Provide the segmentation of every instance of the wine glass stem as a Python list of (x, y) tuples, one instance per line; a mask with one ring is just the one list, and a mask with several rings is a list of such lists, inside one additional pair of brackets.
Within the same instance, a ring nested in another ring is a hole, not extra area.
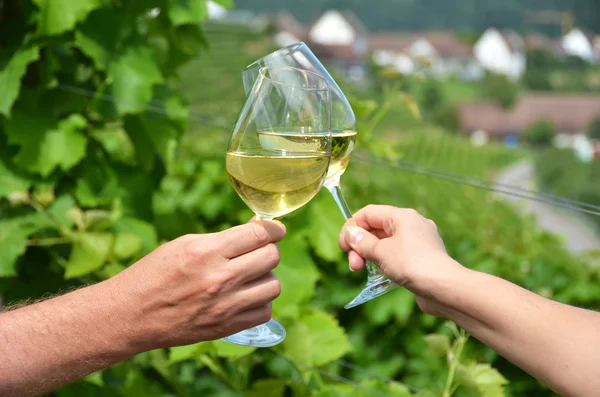
[[(353, 215), (344, 197), (339, 181), (337, 183), (325, 184), (325, 186), (330, 192), (343, 215), (346, 220), (350, 219)], [(382, 275), (382, 273), (378, 266), (374, 262), (368, 261), (366, 263), (366, 267), (369, 277), (374, 277)]]

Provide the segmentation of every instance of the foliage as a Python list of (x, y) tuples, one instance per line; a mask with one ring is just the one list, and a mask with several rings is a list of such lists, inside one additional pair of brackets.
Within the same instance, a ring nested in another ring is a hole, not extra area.
[(600, 140), (600, 115), (593, 120), (588, 129), (588, 137), (591, 139)]
[(526, 64), (527, 66), (523, 80), (525, 85), (531, 90), (536, 91), (548, 91), (552, 90), (551, 75), (551, 70), (556, 67), (556, 62), (551, 54), (541, 49), (533, 49), (527, 51), (526, 58)]
[(441, 85), (436, 79), (430, 78), (426, 79), (421, 90), (420, 95), (419, 102), (423, 109), (428, 112), (433, 113), (436, 111), (445, 103), (446, 99), (442, 91)]
[(540, 147), (551, 146), (557, 131), (556, 127), (553, 122), (545, 120), (540, 120), (532, 125), (525, 131), (524, 138), (527, 143), (533, 146)]
[(459, 114), (457, 107), (449, 104), (443, 106), (435, 112), (433, 121), (438, 125), (442, 127), (451, 132), (459, 131), (460, 127), (460, 123)]
[[(270, 50), (262, 37), (230, 27), (207, 26), (203, 1), (55, 2), (39, 1), (28, 3), (2, 2), (0, 26), (1, 57), (0, 86), (4, 94), (0, 108), (0, 290), (5, 303), (38, 297), (111, 277), (163, 242), (183, 234), (221, 230), (246, 221), (252, 215), (232, 189), (223, 162), (229, 124), (243, 99), (239, 71), (251, 60)], [(342, 357), (383, 376), (397, 379), (439, 396), (449, 388), (455, 396), (552, 395), (545, 388), (485, 347), (461, 334), (445, 342), (446, 324), (417, 310), (414, 296), (402, 288), (349, 312), (341, 308), (363, 287), (366, 275), (349, 273), (346, 260), (337, 247), (337, 234), (344, 221), (331, 198), (323, 191), (312, 203), (284, 219), (290, 233), (280, 245), (282, 262), (276, 271), (283, 284), (283, 295), (273, 303), (274, 316), (288, 328), (288, 340), (273, 349), (254, 350), (216, 341), (143, 353), (56, 392), (56, 396), (274, 396), (368, 396), (367, 389), (405, 397), (412, 393), (401, 384), (383, 381), (345, 367), (337, 359)], [(413, 207), (436, 220), (449, 252), (459, 261), (478, 270), (493, 273), (562, 301), (597, 309), (600, 302), (595, 284), (599, 276), (565, 251), (558, 242), (487, 192), (356, 159), (342, 181), (352, 209), (374, 202)], [(393, 91), (386, 93), (384, 102), (366, 100), (353, 102), (359, 121), (359, 145), (377, 154), (488, 179), (494, 168), (514, 160), (514, 153), (495, 146), (474, 149), (465, 139), (448, 135), (426, 124), (409, 133), (399, 131), (393, 140), (374, 133), (386, 109), (399, 114), (419, 110), (411, 96)], [(443, 351), (449, 345), (457, 359), (451, 364), (428, 350), (428, 345)], [(197, 54), (207, 40), (198, 23), (205, 25), (212, 52)], [(346, 376), (363, 388), (341, 384), (335, 379)], [(189, 109), (175, 92), (182, 88), (191, 105)]]
[(498, 74), (488, 71), (482, 83), (483, 96), (489, 98), (505, 108), (509, 108), (514, 104), (518, 97), (519, 93), (519, 86), (504, 75)]

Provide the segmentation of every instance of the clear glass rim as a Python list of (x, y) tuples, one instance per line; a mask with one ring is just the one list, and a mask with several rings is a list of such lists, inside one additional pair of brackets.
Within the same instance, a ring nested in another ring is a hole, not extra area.
[(274, 51), (258, 60), (255, 61), (246, 67), (244, 70), (253, 69), (259, 67), (261, 67), (264, 62), (268, 59), (279, 55), (284, 52), (290, 54), (294, 52), (299, 48), (305, 45), (304, 41), (300, 41)]
[[(326, 78), (319, 74), (311, 71), (290, 66), (273, 67), (264, 66), (260, 68), (259, 73), (262, 78), (269, 81), (274, 84), (287, 87), (298, 88), (306, 91), (319, 92), (329, 92), (331, 89), (329, 83)], [(324, 83), (324, 87), (320, 88), (314, 88), (288, 84), (271, 78), (266, 73), (267, 70), (291, 70), (305, 74), (309, 74), (315, 77), (323, 83)]]

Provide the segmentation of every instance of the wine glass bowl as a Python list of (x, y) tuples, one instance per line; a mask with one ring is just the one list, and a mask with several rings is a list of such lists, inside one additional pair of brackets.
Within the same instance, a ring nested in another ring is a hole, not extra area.
[[(258, 219), (268, 220), (285, 215), (305, 205), (316, 195), (323, 185), (329, 166), (331, 154), (331, 102), (329, 85), (325, 79), (315, 73), (293, 67), (261, 67), (232, 133), (226, 157), (226, 168), (232, 185), (240, 197), (256, 215)], [(285, 329), (272, 318), (268, 323), (241, 332), (223, 339), (236, 344), (258, 347), (274, 346), (285, 339)]]
[[(326, 178), (323, 185), (332, 195), (345, 219), (350, 219), (352, 214), (343, 195), (340, 184), (340, 180), (348, 165), (355, 147), (357, 134), (356, 118), (352, 108), (345, 95), (331, 75), (305, 43), (299, 42), (278, 50), (251, 64), (244, 69), (242, 77), (245, 91), (250, 94), (262, 68), (266, 66), (281, 67), (295, 67), (310, 71), (319, 75), (326, 80), (330, 87), (331, 101), (331, 117), (332, 139), (331, 157)], [(388, 277), (384, 275), (376, 264), (372, 262), (367, 262), (366, 266), (368, 277), (366, 286), (357, 297), (344, 307), (348, 309), (359, 305), (386, 293), (397, 287)]]

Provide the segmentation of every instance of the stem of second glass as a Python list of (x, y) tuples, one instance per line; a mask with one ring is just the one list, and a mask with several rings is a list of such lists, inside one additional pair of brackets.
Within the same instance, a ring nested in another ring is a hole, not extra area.
[[(343, 215), (346, 220), (352, 218), (353, 214), (348, 205), (344, 197), (341, 187), (339, 177), (335, 179), (330, 181), (326, 181), (324, 185), (332, 195), (335, 201)], [(374, 277), (379, 276), (383, 274), (377, 265), (373, 262), (367, 260), (366, 265), (367, 272), (369, 277)]]

